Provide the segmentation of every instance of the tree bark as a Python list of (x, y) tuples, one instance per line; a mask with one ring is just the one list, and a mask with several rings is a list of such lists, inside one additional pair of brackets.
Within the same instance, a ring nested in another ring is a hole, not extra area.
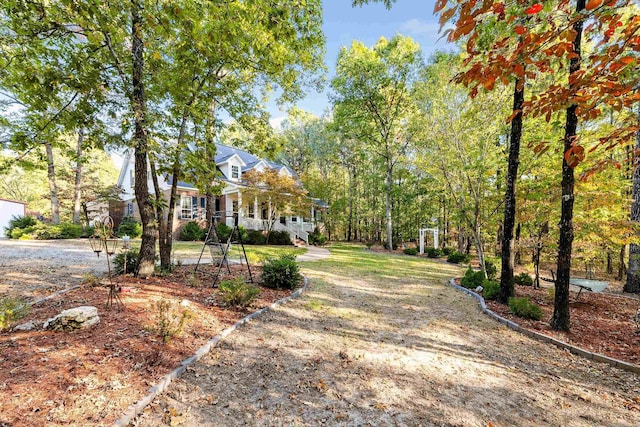
[(84, 134), (84, 130), (80, 129), (78, 133), (77, 145), (76, 150), (76, 165), (75, 172), (74, 195), (74, 200), (73, 223), (76, 224), (80, 224), (81, 208), (81, 198), (82, 168), (82, 154)]
[(497, 299), (501, 303), (506, 304), (509, 298), (515, 295), (514, 285), (515, 245), (514, 233), (516, 214), (516, 186), (518, 175), (520, 145), (522, 133), (522, 108), (524, 100), (524, 81), (520, 79), (516, 79), (514, 87), (513, 104), (513, 112), (516, 114), (511, 123), (510, 144), (509, 151), (504, 204), (503, 234), (501, 252), (502, 265), (500, 286)]
[(624, 277), (625, 274), (627, 274), (627, 268), (625, 264), (626, 246), (627, 245), (622, 245), (619, 255), (619, 259), (618, 274), (616, 278), (616, 280), (621, 281)]
[(49, 142), (45, 142), (45, 147), (47, 159), (47, 171), (49, 186), (50, 193), (51, 215), (51, 219), (53, 224), (59, 224), (60, 220), (59, 205), (58, 193), (55, 174), (55, 170), (52, 144)]
[(134, 118), (134, 132), (133, 139), (135, 151), (134, 155), (135, 163), (135, 181), (134, 190), (143, 228), (141, 244), (138, 261), (138, 268), (134, 275), (144, 278), (150, 276), (154, 273), (155, 261), (155, 246), (157, 229), (153, 206), (150, 199), (148, 184), (148, 138), (146, 126), (146, 101), (144, 87), (144, 43), (142, 39), (142, 20), (140, 16), (140, 6), (136, 1), (132, 1), (132, 9), (131, 13), (132, 23), (132, 44), (131, 48), (132, 58), (132, 87), (131, 101)]
[[(627, 278), (623, 290), (632, 293), (640, 293), (640, 244), (632, 242), (629, 246), (629, 254), (627, 274)], [(640, 129), (636, 134), (636, 143), (635, 152), (633, 156), (633, 174), (632, 197), (632, 202), (630, 218), (632, 222), (636, 223), (640, 222), (640, 169), (638, 153), (640, 149)], [(638, 107), (638, 121), (640, 124), (640, 107)], [(622, 274), (619, 274), (620, 280), (622, 279)], [(623, 258), (621, 258), (621, 264), (623, 264)]]
[[(561, 212), (555, 292), (554, 311), (550, 324), (553, 329), (568, 331), (570, 327), (569, 292), (572, 246), (574, 235), (573, 223), (574, 191), (574, 171), (563, 155), (562, 168), (562, 189)], [(569, 75), (569, 87), (574, 94), (576, 90), (572, 82), (575, 75), (581, 68), (581, 43), (584, 20), (580, 19), (573, 24), (573, 29), (577, 34), (573, 42), (573, 52), (577, 55), (570, 60)], [(577, 105), (572, 103), (566, 110), (566, 118), (563, 154), (569, 150), (574, 143), (577, 135), (578, 118), (576, 113)], [(580, 13), (585, 7), (586, 0), (577, 0), (575, 12)]]

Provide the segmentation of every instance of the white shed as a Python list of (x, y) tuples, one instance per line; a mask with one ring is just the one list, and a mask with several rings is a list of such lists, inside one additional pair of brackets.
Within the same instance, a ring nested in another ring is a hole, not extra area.
[(0, 198), (0, 238), (5, 237), (5, 229), (9, 224), (9, 222), (13, 216), (24, 216), (25, 214), (26, 203), (22, 202), (4, 199)]

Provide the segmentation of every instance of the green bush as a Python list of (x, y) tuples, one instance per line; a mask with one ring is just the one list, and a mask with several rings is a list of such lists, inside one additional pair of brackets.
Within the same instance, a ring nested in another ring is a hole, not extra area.
[(403, 251), (404, 254), (409, 255), (417, 255), (418, 251), (418, 249), (416, 248), (405, 248)]
[(232, 228), (221, 222), (216, 226), (216, 230), (218, 237), (221, 242), (225, 242), (228, 241), (230, 234), (231, 236)]
[(309, 233), (309, 244), (320, 246), (324, 246), (325, 245), (327, 241), (326, 237), (322, 234), (318, 227), (315, 227), (313, 233)]
[(302, 279), (298, 266), (295, 261), (295, 255), (291, 254), (282, 254), (279, 258), (269, 259), (265, 262), (262, 272), (262, 279), (265, 287), (276, 289), (293, 289), (299, 284)]
[(468, 262), (470, 258), (468, 254), (462, 254), (458, 252), (455, 252), (450, 254), (447, 258), (447, 262), (456, 264)]
[(8, 228), (6, 228), (8, 237), (15, 239), (27, 240), (31, 239), (42, 240), (59, 239), (78, 238), (82, 236), (83, 232), (82, 226), (67, 222), (63, 222), (59, 224), (46, 224), (38, 221), (31, 217), (20, 217), (17, 221), (11, 220)]
[(286, 231), (282, 230), (283, 231), (271, 231), (268, 237), (268, 245), (293, 245), (290, 234)]
[(206, 230), (202, 229), (195, 221), (191, 221), (184, 225), (180, 233), (180, 240), (185, 241), (198, 241), (203, 240), (206, 234)]
[(486, 259), (485, 260), (485, 268), (487, 276), (488, 279), (491, 280), (495, 279), (498, 270), (496, 265), (493, 261)]
[(514, 283), (518, 285), (527, 286), (532, 286), (533, 284), (533, 279), (529, 276), (530, 275), (524, 272), (514, 276)]
[(244, 278), (237, 278), (235, 279), (222, 281), (219, 286), (219, 289), (222, 295), (222, 299), (227, 306), (238, 306), (244, 308), (249, 306), (256, 298), (260, 292), (260, 289), (256, 286), (245, 283)]
[(81, 237), (83, 233), (83, 226), (67, 222), (63, 222), (59, 224), (60, 232), (60, 238), (64, 239), (77, 238)]
[(458, 252), (454, 249), (449, 247), (443, 247), (442, 251), (443, 255), (448, 256), (452, 254)]
[(530, 301), (529, 297), (522, 297), (518, 298), (514, 297), (510, 297), (508, 301), (508, 305), (512, 313), (517, 316), (526, 319), (541, 320), (543, 316), (542, 310), (539, 306), (534, 303)]
[(465, 273), (464, 277), (461, 280), (460, 284), (464, 287), (470, 289), (476, 289), (478, 286), (482, 286), (484, 279), (485, 281), (484, 273), (481, 271), (476, 272), (469, 266)]
[(438, 258), (442, 256), (444, 254), (443, 253), (440, 249), (436, 248), (427, 248), (426, 251), (427, 256), (430, 258)]
[(266, 241), (266, 236), (259, 230), (248, 230), (247, 234), (247, 238), (245, 243), (252, 245), (264, 245)]
[(7, 227), (5, 227), (5, 235), (10, 238), (19, 239), (23, 233), (19, 231), (16, 236), (12, 235), (15, 230), (21, 230), (31, 226), (37, 225), (38, 221), (34, 217), (26, 215), (28, 216), (12, 216), (9, 222)]
[(126, 252), (126, 273), (133, 273), (137, 270), (138, 264), (139, 249), (130, 249), (130, 250), (116, 254), (112, 259), (113, 266), (112, 266), (114, 274), (124, 274), (125, 256)]
[(142, 236), (142, 225), (131, 216), (125, 216), (122, 220), (120, 224), (117, 232), (117, 236), (120, 237), (127, 235), (132, 238), (136, 238)]
[(482, 284), (483, 290), (483, 296), (485, 300), (494, 300), (497, 298), (500, 288), (500, 284), (492, 280), (485, 279)]
[(28, 315), (30, 311), (30, 306), (24, 299), (17, 297), (8, 297), (0, 299), (0, 330), (3, 330), (10, 326), (12, 323), (21, 319)]
[[(394, 250), (394, 251), (398, 249), (399, 242), (397, 239), (393, 239), (392, 242), (392, 250)], [(384, 249), (389, 250), (387, 242), (385, 241), (383, 245)]]

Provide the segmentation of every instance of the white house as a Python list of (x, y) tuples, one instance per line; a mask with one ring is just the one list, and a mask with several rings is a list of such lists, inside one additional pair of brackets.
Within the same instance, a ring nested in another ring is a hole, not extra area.
[[(270, 206), (259, 206), (257, 201), (242, 204), (242, 191), (245, 187), (242, 180), (242, 174), (251, 170), (261, 171), (267, 168), (275, 169), (290, 176), (296, 176), (288, 167), (257, 157), (243, 150), (216, 143), (217, 150), (215, 160), (215, 166), (220, 173), (224, 187), (220, 196), (216, 198), (214, 211), (226, 213), (228, 226), (233, 226), (233, 212), (238, 214), (239, 224), (247, 229), (260, 230), (267, 230), (267, 220), (270, 216)], [(177, 231), (185, 222), (194, 221), (205, 222), (206, 198), (193, 184), (179, 181), (177, 187), (179, 200), (177, 202), (173, 230)], [(322, 201), (314, 200), (314, 205), (310, 210), (308, 217), (282, 217), (274, 226), (274, 230), (287, 230), (293, 239), (297, 238), (308, 242), (308, 235), (322, 220), (320, 211), (327, 206)], [(133, 156), (125, 157), (118, 180), (118, 185), (123, 188), (124, 215), (138, 217), (137, 206), (134, 193), (135, 174)], [(160, 187), (168, 198), (171, 185), (171, 178), (158, 177)], [(153, 188), (151, 181), (148, 188)]]
[(9, 200), (0, 198), (0, 238), (5, 238), (5, 227), (8, 227), (9, 223), (13, 216), (19, 217), (21, 216), (25, 216), (26, 203), (18, 201)]

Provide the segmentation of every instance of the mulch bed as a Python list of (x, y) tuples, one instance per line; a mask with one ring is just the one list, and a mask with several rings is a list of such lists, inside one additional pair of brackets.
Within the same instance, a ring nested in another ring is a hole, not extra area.
[(521, 297), (527, 296), (542, 308), (544, 315), (542, 320), (538, 321), (520, 318), (511, 313), (508, 306), (492, 301), (486, 301), (487, 307), (501, 316), (515, 322), (524, 328), (547, 335), (584, 349), (630, 363), (640, 364), (640, 333), (633, 319), (640, 307), (638, 299), (605, 293), (594, 293), (583, 291), (576, 302), (577, 292), (571, 290), (570, 317), (570, 333), (551, 330), (549, 323), (553, 313), (553, 288), (542, 288), (536, 289), (524, 286), (516, 286), (516, 296)]
[[(97, 307), (101, 323), (91, 328), (71, 333), (46, 331), (41, 328), (26, 332), (0, 332), (0, 426), (30, 426), (55, 424), (90, 425), (111, 425), (156, 382), (190, 356), (208, 340), (252, 311), (268, 306), (277, 300), (291, 294), (289, 290), (274, 290), (262, 287), (259, 297), (249, 309), (225, 308), (218, 289), (210, 287), (213, 282), (213, 266), (201, 266), (197, 274), (193, 274), (193, 266), (178, 267), (171, 275), (143, 280), (127, 277), (113, 279), (122, 290), (119, 294), (126, 308), (105, 307), (108, 291), (107, 287), (84, 284), (79, 288), (34, 305), (29, 316), (17, 323), (35, 320), (40, 324), (66, 309), (86, 305)], [(189, 316), (183, 331), (165, 342), (159, 334), (160, 316), (158, 301), (170, 302), (167, 317), (175, 326), (186, 309)], [(246, 274), (246, 267), (234, 266), (231, 275), (226, 274), (224, 278), (235, 277)], [(259, 277), (260, 269), (253, 267), (254, 278)]]

